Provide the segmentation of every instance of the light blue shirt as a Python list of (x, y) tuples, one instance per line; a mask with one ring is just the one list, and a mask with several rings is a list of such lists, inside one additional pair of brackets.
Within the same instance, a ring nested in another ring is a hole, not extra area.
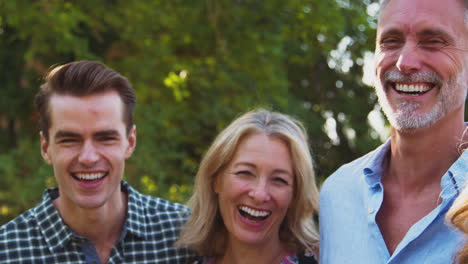
[(446, 225), (444, 218), (447, 211), (463, 187), (468, 170), (468, 151), (465, 151), (443, 176), (441, 180), (440, 204), (426, 216), (421, 219), (410, 228), (391, 256), (376, 221), (376, 216), (382, 204), (384, 194), (381, 180), (383, 159), (390, 149), (390, 141), (387, 141), (384, 145), (362, 157), (340, 168), (326, 180), (321, 189), (320, 198), (320, 264), (384, 264), (451, 264), (455, 253), (462, 244), (463, 236), (459, 231)]

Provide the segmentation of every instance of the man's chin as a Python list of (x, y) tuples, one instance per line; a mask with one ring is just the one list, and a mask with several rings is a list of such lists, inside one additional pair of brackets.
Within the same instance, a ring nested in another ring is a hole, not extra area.
[(399, 132), (412, 133), (416, 132), (422, 129), (430, 128), (442, 118), (441, 112), (437, 111), (431, 111), (430, 113), (420, 114), (414, 112), (403, 112), (395, 113), (393, 112), (389, 114), (385, 113), (392, 127)]

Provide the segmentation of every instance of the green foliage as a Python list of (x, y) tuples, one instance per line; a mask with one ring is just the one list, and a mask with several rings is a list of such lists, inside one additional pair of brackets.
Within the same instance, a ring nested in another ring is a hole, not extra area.
[[(308, 129), (319, 178), (322, 180), (340, 165), (361, 155), (380, 144), (380, 140), (367, 122), (367, 114), (373, 109), (376, 101), (372, 90), (361, 83), (362, 59), (366, 50), (372, 50), (374, 34), (373, 21), (366, 13), (366, 8), (374, 0), (334, 1), (306, 0), (218, 0), (186, 1), (176, 0), (124, 1), (0, 0), (0, 152), (0, 222), (4, 222), (37, 203), (44, 187), (54, 185), (52, 170), (40, 160), (37, 130), (37, 116), (32, 107), (32, 101), (43, 76), (51, 65), (82, 59), (99, 59), (129, 78), (136, 89), (138, 100), (136, 115), (138, 142), (136, 152), (127, 164), (125, 179), (142, 192), (176, 201), (185, 202), (190, 195), (194, 176), (201, 157), (217, 133), (242, 112), (261, 106), (291, 114), (302, 120)], [(324, 128), (325, 120), (335, 120), (338, 140), (331, 140)], [(354, 137), (347, 135), (354, 130)]]
[(17, 147), (5, 153), (0, 155), (0, 182), (0, 221), (4, 222), (5, 220), (10, 219), (19, 213), (28, 209), (40, 199), (44, 188), (53, 186), (53, 176), (51, 168), (43, 162), (41, 156), (38, 155), (40, 148), (38, 140), (25, 139), (20, 141)]

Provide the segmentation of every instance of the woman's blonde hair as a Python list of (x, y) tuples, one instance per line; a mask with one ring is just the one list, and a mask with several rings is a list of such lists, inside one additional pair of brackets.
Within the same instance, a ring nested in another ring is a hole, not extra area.
[[(468, 236), (468, 183), (465, 183), (465, 186), (457, 198), (454, 202), (449, 210), (446, 215), (446, 221), (451, 224), (457, 228), (465, 234), (465, 236)], [(468, 241), (466, 241), (464, 245), (458, 252), (455, 258), (454, 263), (468, 263)], [(468, 149), (468, 141), (465, 140), (465, 136), (468, 131), (468, 125), (464, 131), (462, 135), (460, 143), (458, 147), (461, 154)]]
[(191, 216), (185, 225), (176, 246), (187, 246), (201, 256), (219, 256), (223, 254), (226, 246), (226, 230), (218, 208), (218, 198), (213, 188), (214, 179), (219, 176), (232, 159), (240, 142), (244, 137), (256, 133), (265, 133), (269, 136), (281, 139), (288, 145), (292, 157), (295, 179), (292, 201), (280, 229), (280, 239), (292, 250), (297, 253), (306, 250), (312, 250), (317, 246), (318, 238), (314, 217), (318, 209), (318, 194), (310, 151), (308, 145), (307, 133), (301, 123), (292, 117), (283, 114), (262, 109), (258, 109), (244, 114), (233, 122), (218, 135), (206, 153), (201, 163), (195, 179), (194, 192), (188, 204), (192, 209)]
[[(468, 183), (461, 192), (457, 199), (454, 202), (452, 206), (449, 210), (446, 216), (446, 221), (450, 223), (456, 227), (460, 230), (466, 235), (468, 235)], [(468, 263), (468, 242), (467, 240), (462, 248), (457, 254), (456, 263)]]

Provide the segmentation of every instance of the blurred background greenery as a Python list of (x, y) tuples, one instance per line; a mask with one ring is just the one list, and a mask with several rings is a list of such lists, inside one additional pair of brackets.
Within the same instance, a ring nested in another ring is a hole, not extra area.
[(290, 114), (303, 121), (308, 130), (319, 183), (340, 166), (378, 146), (385, 137), (385, 126), (372, 89), (363, 83), (362, 75), (365, 62), (369, 60), (374, 43), (377, 3), (373, 0), (197, 0), (193, 1), (171, 0), (99, 0), (0, 0), (0, 224), (4, 223), (37, 203), (45, 187), (56, 186), (52, 171), (40, 158), (37, 118), (32, 102), (42, 78), (50, 66), (83, 59), (100, 60), (129, 78), (137, 92), (138, 101), (136, 111), (138, 142), (136, 151), (127, 164), (125, 179), (142, 192), (184, 203), (191, 193), (194, 175), (201, 157), (217, 133), (242, 112), (261, 106)]

